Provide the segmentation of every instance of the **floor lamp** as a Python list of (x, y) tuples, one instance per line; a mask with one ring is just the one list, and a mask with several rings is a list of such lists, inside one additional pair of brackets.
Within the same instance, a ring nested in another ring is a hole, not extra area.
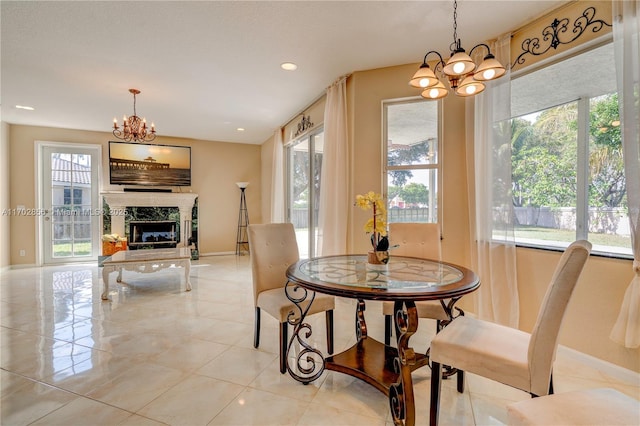
[(249, 224), (248, 212), (246, 204), (245, 191), (250, 182), (236, 182), (237, 186), (240, 188), (241, 192), (237, 232), (236, 255), (243, 255), (244, 252), (249, 253), (247, 227)]

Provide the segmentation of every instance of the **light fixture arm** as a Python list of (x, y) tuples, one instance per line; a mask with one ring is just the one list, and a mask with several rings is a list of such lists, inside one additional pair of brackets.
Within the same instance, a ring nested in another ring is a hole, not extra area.
[[(423, 65), (427, 65), (427, 57), (432, 53), (438, 56), (439, 59), (438, 64), (442, 63), (443, 64), (444, 64), (444, 60), (440, 53), (434, 50), (431, 50), (426, 53), (423, 60)], [(438, 65), (435, 65), (437, 66), (433, 68), (437, 68)]]
[(438, 68), (441, 71), (439, 71), (443, 76), (443, 71), (442, 71), (445, 65), (445, 61), (440, 53), (434, 50), (430, 50), (432, 51), (427, 52), (424, 57), (422, 66), (420, 67), (428, 67), (427, 58), (430, 54), (434, 54), (437, 55), (438, 59), (436, 63), (433, 68), (434, 72), (438, 72)]
[(470, 50), (469, 55), (470, 56), (473, 54), (474, 50), (480, 47), (484, 47), (486, 48), (488, 53), (486, 57), (485, 55), (485, 59), (489, 58), (493, 58), (495, 57), (491, 52), (490, 48), (487, 44), (483, 43), (480, 43), (475, 46)]

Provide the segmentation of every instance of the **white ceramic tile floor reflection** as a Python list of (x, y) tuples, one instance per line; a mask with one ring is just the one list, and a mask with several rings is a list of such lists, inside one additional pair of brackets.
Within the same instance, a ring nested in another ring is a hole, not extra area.
[[(109, 301), (100, 300), (102, 286), (100, 269), (95, 264), (17, 269), (2, 271), (0, 300), (1, 342), (0, 367), (1, 425), (157, 425), (161, 424), (184, 425), (391, 425), (387, 399), (371, 386), (340, 373), (326, 372), (315, 382), (305, 387), (278, 371), (278, 323), (263, 313), (260, 349), (253, 349), (253, 304), (249, 256), (210, 256), (194, 262), (191, 271), (192, 292), (185, 292), (181, 269), (168, 269), (149, 275), (126, 273), (126, 284), (111, 284)], [(462, 395), (455, 390), (455, 380), (443, 381), (441, 425), (498, 425), (506, 423), (506, 404), (528, 398), (527, 394), (474, 375), (468, 375), (467, 388)], [(639, 375), (560, 347), (554, 373), (556, 392), (597, 387), (612, 387), (640, 399)], [(354, 343), (354, 304), (352, 300), (337, 299), (335, 317), (335, 349), (342, 350)], [(417, 424), (428, 424), (430, 371), (426, 368), (414, 372)], [(366, 313), (370, 337), (383, 338), (383, 318), (379, 303), (369, 302)], [(310, 344), (324, 351), (326, 347), (323, 314), (308, 318), (314, 330)], [(424, 320), (412, 342), (416, 350), (425, 351), (435, 326)]]

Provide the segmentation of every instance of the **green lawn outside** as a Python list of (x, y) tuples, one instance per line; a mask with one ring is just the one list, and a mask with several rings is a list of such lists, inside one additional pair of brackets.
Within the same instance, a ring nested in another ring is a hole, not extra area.
[(60, 257), (83, 256), (87, 256), (91, 255), (91, 242), (89, 241), (75, 243), (73, 246), (75, 253), (72, 253), (72, 245), (70, 242), (58, 243), (54, 242), (53, 249), (53, 257)]
[[(549, 228), (533, 227), (519, 226), (515, 228), (515, 234), (516, 238), (549, 241), (558, 241), (571, 242), (576, 239), (576, 232), (572, 230), (565, 230)], [(604, 234), (590, 233), (587, 237), (592, 244), (613, 247), (622, 247), (626, 248), (630, 247), (630, 236), (625, 236)]]

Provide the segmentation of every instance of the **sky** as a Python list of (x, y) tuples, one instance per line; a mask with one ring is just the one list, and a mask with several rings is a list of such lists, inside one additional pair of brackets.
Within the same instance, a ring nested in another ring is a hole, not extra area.
[(186, 169), (190, 168), (190, 147), (158, 145), (152, 145), (133, 143), (128, 143), (110, 142), (109, 149), (109, 154), (110, 158), (117, 158), (141, 161), (144, 161), (147, 157), (151, 157), (159, 163), (169, 163), (171, 168), (175, 168)]

